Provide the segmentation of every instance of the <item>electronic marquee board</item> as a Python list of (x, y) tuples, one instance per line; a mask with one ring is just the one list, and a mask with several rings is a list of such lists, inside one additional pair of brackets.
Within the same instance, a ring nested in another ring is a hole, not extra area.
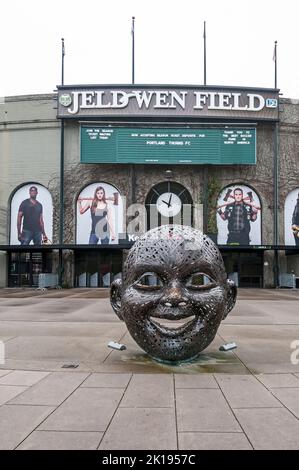
[(122, 163), (145, 164), (214, 164), (218, 165), (235, 164), (256, 164), (256, 128), (233, 128), (229, 127), (217, 128), (141, 128), (106, 127), (81, 125), (81, 163)]

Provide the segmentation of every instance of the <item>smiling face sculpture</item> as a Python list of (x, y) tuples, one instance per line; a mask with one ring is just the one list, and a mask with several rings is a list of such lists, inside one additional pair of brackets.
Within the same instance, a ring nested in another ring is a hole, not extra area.
[(111, 304), (116, 314), (125, 322), (130, 333), (139, 346), (156, 360), (178, 362), (193, 359), (211, 343), (215, 336), (220, 323), (234, 306), (236, 298), (236, 289), (233, 282), (227, 279), (221, 254), (215, 244), (203, 233), (190, 227), (177, 225), (165, 225), (145, 233), (130, 250), (124, 264), (123, 279), (114, 281), (111, 287)]

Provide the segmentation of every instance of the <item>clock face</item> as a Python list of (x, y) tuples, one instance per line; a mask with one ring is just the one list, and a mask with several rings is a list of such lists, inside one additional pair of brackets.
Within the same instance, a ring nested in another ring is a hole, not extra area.
[(182, 203), (179, 197), (175, 194), (171, 192), (166, 192), (162, 194), (161, 194), (158, 199), (156, 203), (157, 209), (161, 214), (162, 215), (166, 217), (173, 217), (175, 216), (181, 211)]

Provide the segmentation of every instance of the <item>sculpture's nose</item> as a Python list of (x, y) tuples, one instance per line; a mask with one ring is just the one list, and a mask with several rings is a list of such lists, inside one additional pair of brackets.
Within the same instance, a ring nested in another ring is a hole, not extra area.
[(166, 287), (165, 292), (162, 299), (162, 304), (163, 302), (165, 306), (170, 307), (176, 307), (180, 306), (182, 307), (187, 305), (187, 299), (184, 294), (184, 291), (180, 283), (176, 281), (172, 282)]

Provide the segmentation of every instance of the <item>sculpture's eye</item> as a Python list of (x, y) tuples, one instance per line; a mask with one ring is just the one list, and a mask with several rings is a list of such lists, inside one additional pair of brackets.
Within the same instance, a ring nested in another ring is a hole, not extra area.
[(163, 285), (163, 283), (161, 279), (156, 273), (152, 272), (146, 272), (134, 283), (135, 287), (142, 289), (155, 290), (160, 289)]
[(208, 289), (212, 288), (216, 286), (216, 282), (209, 276), (207, 274), (201, 273), (197, 272), (199, 273), (194, 273), (189, 276), (186, 281), (185, 285), (187, 288), (196, 289)]

